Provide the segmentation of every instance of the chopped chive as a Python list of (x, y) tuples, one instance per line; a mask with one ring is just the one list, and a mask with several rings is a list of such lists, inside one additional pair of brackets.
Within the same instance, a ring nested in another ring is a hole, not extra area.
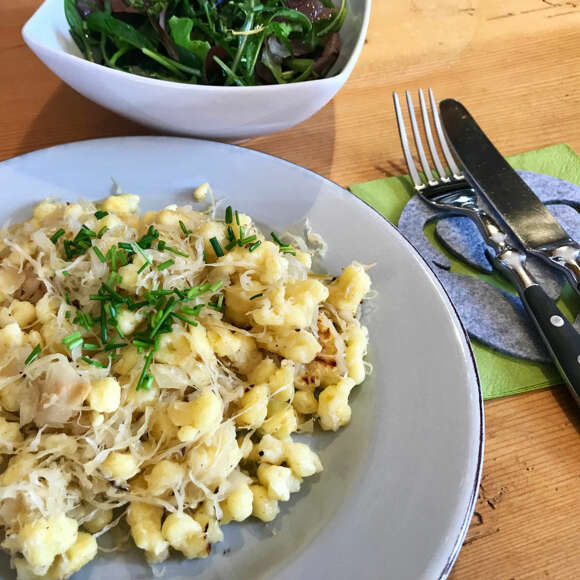
[(128, 261), (126, 256), (124, 252), (120, 250), (119, 249), (116, 253), (117, 256), (122, 266), (124, 266), (128, 264)]
[(105, 226), (103, 226), (99, 231), (97, 234), (97, 238), (100, 239), (101, 239), (104, 234), (109, 230), (109, 227)]
[(116, 245), (121, 248), (133, 253), (135, 252), (133, 247), (132, 244), (124, 242), (120, 242)]
[(254, 242), (257, 238), (257, 235), (253, 235), (240, 240), (238, 245), (243, 246), (249, 243), (250, 243)]
[(71, 247), (72, 245), (70, 241), (65, 239), (63, 243), (65, 252), (65, 255), (67, 260), (71, 260), (73, 256)]
[(235, 240), (235, 234), (233, 228), (230, 226), (228, 226), (227, 231), (227, 239), (231, 241), (234, 240)]
[(146, 356), (144, 366), (136, 387), (137, 391), (141, 389), (143, 386), (144, 381), (148, 379), (148, 371), (154, 351), (152, 348)]
[(70, 305), (70, 301), (69, 294), (65, 292), (64, 296), (65, 300), (65, 303), (68, 305)]
[(208, 289), (209, 290), (212, 292), (215, 292), (224, 286), (224, 282), (220, 280), (211, 285)]
[(189, 255), (176, 249), (169, 246), (166, 246), (165, 249), (167, 251), (183, 257), (189, 257)]
[(225, 220), (226, 224), (230, 224), (232, 223), (233, 215), (233, 210), (231, 205), (226, 208), (225, 216)]
[(189, 236), (192, 232), (192, 231), (187, 229), (187, 228), (182, 220), (179, 220), (179, 224), (181, 229), (185, 236)]
[(273, 232), (271, 232), (271, 236), (274, 240), (279, 246), (284, 246), (287, 245), (283, 243), (277, 235)]
[(112, 319), (112, 320), (116, 321), (117, 317), (117, 314), (116, 309), (112, 303), (107, 303), (106, 307)]
[[(79, 233), (81, 233), (81, 231), (90, 238), (98, 237), (97, 236), (97, 235), (94, 231), (89, 228), (84, 224), (83, 224)], [(78, 238), (78, 233), (77, 236)]]
[(237, 245), (237, 241), (234, 239), (225, 247), (226, 251), (230, 251)]
[(209, 240), (213, 248), (216, 255), (216, 257), (220, 257), (224, 256), (224, 253), (219, 242), (216, 237), (213, 237)]
[(188, 315), (198, 315), (200, 310), (196, 307), (184, 306), (180, 309), (180, 313), (182, 313)]
[(110, 249), (110, 253), (111, 269), (112, 267), (113, 272), (117, 272), (117, 253), (115, 249), (116, 248), (111, 247)]
[(104, 344), (108, 342), (107, 318), (106, 313), (105, 307), (105, 303), (101, 302), (100, 330), (101, 342)]
[(296, 256), (296, 251), (291, 247), (287, 248), (280, 248), (280, 251), (285, 254), (290, 254), (294, 256)]
[(93, 351), (100, 350), (100, 346), (96, 344), (90, 343), (85, 343), (83, 347), (85, 349), (83, 350), (88, 350)]
[(67, 270), (63, 270), (62, 272), (63, 276), (68, 277), (66, 276), (70, 276), (70, 274)]
[(250, 300), (253, 300), (262, 296), (263, 296), (263, 293), (259, 293), (257, 294), (256, 294), (251, 297), (250, 296)]
[(76, 341), (83, 338), (79, 330), (68, 335), (62, 339), (62, 343), (66, 346)]
[(178, 313), (173, 312), (171, 315), (174, 317), (179, 319), (193, 326), (197, 326), (198, 324), (197, 322), (186, 317)]
[(241, 247), (242, 243), (242, 240), (245, 236), (245, 227), (243, 226), (239, 226), (239, 236), (238, 243)]
[(175, 299), (171, 296), (167, 302), (165, 309), (161, 312), (156, 313), (161, 315), (150, 335), (150, 338), (153, 339), (158, 332), (160, 328), (163, 323), (171, 313), (176, 306)]
[(142, 389), (147, 391), (151, 390), (152, 385), (153, 381), (153, 376), (148, 374), (145, 378), (141, 386)]
[(207, 263), (207, 256), (205, 248), (203, 251), (203, 259), (204, 263)]
[(257, 241), (249, 247), (249, 252), (253, 252), (255, 250), (260, 246), (262, 242), (259, 240)]
[(107, 211), (99, 210), (95, 212), (94, 215), (97, 220), (99, 220), (105, 217), (110, 214)]
[(67, 344), (67, 348), (72, 352), (75, 348), (84, 346), (83, 345), (83, 341), (82, 338)]
[(174, 293), (182, 300), (186, 299), (186, 293), (181, 290), (174, 288)]
[(65, 234), (65, 230), (61, 228), (55, 232), (50, 238), (51, 242), (56, 245), (57, 242), (60, 237)]
[(171, 259), (168, 260), (162, 263), (157, 266), (157, 270), (160, 271), (164, 270), (175, 264), (175, 261)]
[(105, 290), (120, 302), (126, 302), (126, 299), (122, 296), (108, 284), (103, 283), (101, 287), (101, 288)]
[(24, 365), (28, 365), (34, 361), (39, 355), (41, 351), (41, 349), (40, 344), (37, 344), (33, 349), (26, 359)]
[(223, 294), (218, 297), (218, 306), (221, 308), (223, 306), (224, 296)]
[(146, 342), (142, 340), (138, 339), (134, 339), (132, 342), (132, 344), (138, 347), (143, 348), (147, 348), (152, 344), (152, 340), (151, 342)]
[(67, 320), (70, 319), (71, 315), (71, 311), (69, 310), (70, 311), (66, 311), (65, 316), (65, 317)]
[(150, 264), (146, 263), (142, 265), (140, 269), (139, 267), (138, 274), (139, 274), (143, 272)]
[(82, 356), (81, 359), (87, 363), (94, 366), (101, 368), (107, 368), (107, 365), (104, 364), (100, 362), (89, 358), (90, 357)]
[(157, 246), (160, 251), (164, 251), (164, 250), (166, 246), (167, 245), (165, 241), (161, 240), (160, 240), (157, 245)]
[(106, 301), (110, 300), (110, 296), (98, 294), (99, 295), (89, 295), (89, 298), (92, 300)]
[(128, 345), (125, 343), (113, 343), (105, 346), (104, 350), (106, 352), (117, 349)]
[(151, 260), (139, 245), (138, 243), (135, 243), (134, 246), (136, 249), (141, 255), (146, 262), (147, 264), (151, 264)]
[(106, 257), (104, 256), (102, 252), (98, 247), (94, 246), (93, 245), (93, 250), (96, 255), (98, 258), (102, 263), (106, 263), (107, 261)]
[(236, 209), (235, 213), (235, 217), (236, 223), (239, 227), (240, 226), (240, 222), (239, 213)]

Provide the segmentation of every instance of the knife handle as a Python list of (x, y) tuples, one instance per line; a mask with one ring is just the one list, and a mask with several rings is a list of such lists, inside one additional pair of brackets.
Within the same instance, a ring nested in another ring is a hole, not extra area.
[(580, 334), (564, 316), (553, 301), (538, 284), (534, 284), (520, 291), (522, 298), (536, 325), (558, 369), (565, 380), (574, 399), (580, 406)]

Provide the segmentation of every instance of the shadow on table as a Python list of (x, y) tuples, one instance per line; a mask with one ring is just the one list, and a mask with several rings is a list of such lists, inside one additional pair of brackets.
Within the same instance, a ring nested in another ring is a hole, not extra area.
[(576, 429), (580, 435), (580, 418), (579, 407), (576, 403), (566, 387), (562, 386), (561, 388), (555, 388), (551, 389), (552, 395), (562, 410), (566, 415), (569, 421)]
[(153, 130), (134, 123), (103, 108), (82, 96), (64, 84), (60, 84), (47, 100), (44, 106), (31, 122), (19, 145), (18, 155), (41, 148), (68, 142), (88, 139), (126, 135), (145, 135), (156, 134)]
[(330, 101), (327, 105), (312, 117), (294, 127), (282, 132), (255, 138), (244, 142), (244, 146), (276, 156), (315, 172), (323, 176), (330, 176), (333, 162), (335, 138), (335, 108), (334, 101)]

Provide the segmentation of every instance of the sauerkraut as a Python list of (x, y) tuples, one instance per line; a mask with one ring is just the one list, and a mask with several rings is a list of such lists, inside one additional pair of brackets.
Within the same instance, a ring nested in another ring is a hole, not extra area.
[(292, 439), (294, 433), (313, 429), (314, 424), (334, 431), (350, 422), (349, 392), (365, 379), (368, 332), (359, 320), (359, 304), (371, 287), (366, 267), (354, 262), (336, 279), (313, 274), (307, 244), (285, 243), (274, 233), (266, 237), (247, 216), (228, 207), (223, 218), (216, 219), (189, 206), (172, 206), (140, 215), (138, 196), (119, 193), (98, 204), (85, 201), (70, 203), (47, 199), (36, 206), (30, 220), (4, 227), (0, 232), (0, 448), (0, 529), (18, 578), (68, 578), (98, 554), (97, 538), (126, 518), (133, 540), (151, 563), (165, 560), (173, 549), (187, 558), (206, 558), (212, 544), (222, 540), (221, 526), (253, 516), (267, 523), (278, 515), (278, 504), (300, 488), (302, 480), (323, 470), (320, 458), (308, 446)]

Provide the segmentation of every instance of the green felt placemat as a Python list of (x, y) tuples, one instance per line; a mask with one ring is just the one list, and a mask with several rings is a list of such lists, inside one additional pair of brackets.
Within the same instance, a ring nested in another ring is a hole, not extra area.
[[(561, 384), (562, 380), (553, 365), (535, 363), (500, 353), (482, 344), (476, 340), (471, 340), (480, 376), (484, 398), (487, 399), (514, 394), (553, 385)], [(510, 157), (507, 159), (515, 169), (527, 170), (554, 176), (576, 184), (580, 186), (580, 157), (568, 146), (563, 144), (548, 147)], [(351, 191), (369, 204), (396, 225), (405, 205), (413, 194), (412, 184), (407, 176), (379, 179), (350, 186)], [(442, 249), (433, 236), (434, 224), (426, 227), (426, 236), (453, 261), (452, 271), (478, 275)], [(567, 291), (558, 304), (565, 314), (573, 316), (579, 307), (577, 297), (572, 295), (572, 291)], [(492, 282), (505, 287), (505, 283), (496, 273)]]

